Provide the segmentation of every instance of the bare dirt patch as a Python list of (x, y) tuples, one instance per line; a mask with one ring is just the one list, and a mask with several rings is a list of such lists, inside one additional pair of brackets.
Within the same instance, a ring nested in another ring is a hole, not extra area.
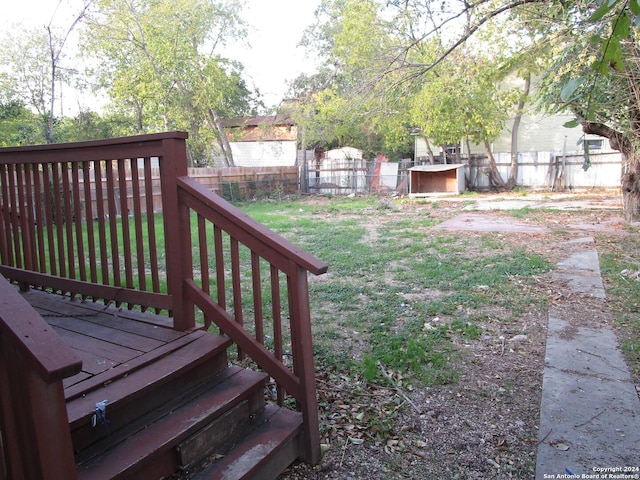
[[(420, 389), (416, 389), (392, 371), (386, 385), (372, 385), (332, 372), (318, 371), (318, 390), (324, 455), (320, 463), (313, 467), (303, 464), (295, 464), (281, 476), (281, 480), (305, 479), (376, 480), (402, 478), (531, 479), (535, 473), (540, 402), (547, 330), (548, 311), (532, 305), (528, 311), (506, 323), (495, 320), (488, 309), (480, 338), (470, 339), (455, 337), (453, 354), (458, 376), (454, 383)], [(596, 245), (612, 236), (625, 234), (620, 210), (550, 210), (548, 204), (544, 210), (532, 210), (517, 219), (511, 213), (502, 211), (483, 211), (476, 214), (493, 218), (492, 225), (529, 224), (535, 227), (531, 232), (493, 230), (497, 240), (545, 257), (555, 264), (582, 248), (581, 239), (592, 236)], [(419, 202), (395, 204), (389, 214), (409, 219), (423, 219), (427, 210), (430, 217), (438, 222), (450, 219), (463, 212), (464, 201), (439, 199), (437, 208), (427, 208)], [(537, 285), (525, 287), (539, 289), (553, 305), (570, 318), (573, 304), (590, 300), (571, 292), (563, 282), (555, 280), (549, 273), (539, 277)], [(432, 292), (409, 292), (404, 294), (409, 301), (433, 299), (438, 294), (436, 289)], [(611, 322), (610, 314), (596, 310), (590, 319), (576, 319), (578, 325), (582, 322)], [(596, 198), (591, 196), (586, 201), (604, 201), (612, 195), (602, 194)], [(464, 235), (487, 235), (487, 231), (470, 231)], [(554, 199), (544, 196), (547, 204)]]

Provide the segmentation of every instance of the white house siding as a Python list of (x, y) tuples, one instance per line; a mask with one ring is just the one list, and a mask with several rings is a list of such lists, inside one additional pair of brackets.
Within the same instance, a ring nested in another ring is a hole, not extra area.
[[(581, 127), (567, 128), (562, 125), (574, 117), (561, 115), (547, 116), (534, 114), (532, 115), (523, 115), (518, 133), (518, 152), (552, 151), (563, 151), (566, 144), (566, 151), (573, 151), (579, 150), (578, 141), (583, 135)], [(511, 152), (511, 138), (513, 119), (510, 119), (501, 135), (492, 145), (493, 152)], [(484, 147), (478, 152), (473, 153), (484, 153)]]
[[(581, 139), (583, 134), (580, 127), (568, 128), (562, 126), (573, 117), (561, 116), (525, 115), (522, 119), (519, 129), (518, 142), (518, 152), (554, 151), (583, 152)], [(498, 139), (491, 144), (491, 148), (494, 154), (511, 152), (511, 128), (513, 124), (512, 118)], [(428, 157), (427, 145), (424, 137), (416, 136), (415, 141), (415, 158)], [(471, 144), (471, 154), (485, 155), (484, 145), (477, 145)], [(604, 138), (603, 151), (611, 151), (608, 140)], [(440, 153), (440, 147), (432, 144), (431, 148), (435, 156)], [(466, 155), (467, 146), (466, 142), (460, 142), (461, 152)], [(594, 135), (586, 137), (592, 139), (603, 139)]]
[(230, 142), (235, 165), (241, 167), (268, 166), (294, 166), (296, 162), (296, 141), (259, 141), (257, 142)]
[[(428, 153), (426, 141), (424, 137), (420, 136), (414, 136), (414, 158), (416, 159), (426, 157), (428, 157)], [(433, 145), (432, 148), (433, 151)]]

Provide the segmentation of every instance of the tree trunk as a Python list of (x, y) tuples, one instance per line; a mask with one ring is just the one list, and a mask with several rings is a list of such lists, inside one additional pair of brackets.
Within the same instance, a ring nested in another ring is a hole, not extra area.
[(451, 162), (448, 161), (448, 153), (446, 145), (441, 145), (440, 147), (442, 154), (443, 164), (447, 164)]
[(489, 142), (485, 138), (484, 142), (485, 150), (487, 157), (489, 165), (489, 170), (488, 174), (490, 183), (490, 187), (502, 190), (506, 189), (506, 185), (500, 173), (497, 168), (493, 154), (491, 150)]
[(55, 88), (55, 83), (57, 75), (57, 57), (53, 43), (53, 39), (50, 26), (47, 28), (49, 44), (49, 52), (51, 64), (50, 91), (51, 96), (50, 99), (49, 109), (46, 121), (46, 139), (47, 143), (51, 144), (55, 142), (54, 135), (54, 119), (55, 95), (56, 95)]
[(621, 188), (623, 200), (623, 212), (625, 220), (629, 222), (640, 222), (640, 152), (636, 150), (633, 143), (624, 135), (601, 123), (590, 122), (582, 118), (583, 133), (588, 134), (595, 134), (609, 139), (611, 148), (621, 152), (624, 159), (624, 172), (621, 179)]
[[(302, 152), (301, 164), (300, 185), (300, 190), (305, 193), (308, 193), (308, 164), (306, 155), (307, 151), (306, 142), (306, 130), (303, 124), (300, 129), (300, 145)], [(298, 159), (296, 154), (296, 163), (298, 163)]]
[(431, 148), (429, 140), (425, 137), (425, 141), (429, 158), (430, 164), (433, 165), (435, 164), (435, 157), (433, 152)]
[(467, 150), (468, 161), (467, 164), (470, 165), (471, 163), (471, 149), (470, 138), (467, 134), (465, 142)]
[(225, 165), (229, 167), (235, 167), (233, 156), (230, 144), (217, 110), (213, 108), (209, 108), (210, 125), (217, 133), (216, 138), (218, 139), (219, 145), (223, 153), (225, 161)]
[(628, 155), (625, 155), (626, 159), (625, 172), (622, 177), (621, 185), (623, 200), (623, 211), (626, 222), (636, 222), (640, 221), (640, 152), (634, 152)]
[(511, 144), (511, 167), (509, 177), (507, 183), (507, 187), (510, 191), (516, 186), (518, 173), (518, 138), (519, 128), (523, 114), (523, 110), (530, 91), (531, 76), (530, 72), (525, 78), (524, 89), (518, 103), (517, 110), (513, 122)]

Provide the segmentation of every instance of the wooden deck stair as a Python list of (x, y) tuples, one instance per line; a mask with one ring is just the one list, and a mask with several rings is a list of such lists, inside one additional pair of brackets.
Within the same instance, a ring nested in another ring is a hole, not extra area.
[[(299, 414), (273, 407), (265, 409), (264, 389), (267, 375), (235, 366), (226, 366), (226, 338), (198, 332), (197, 339), (169, 355), (111, 382), (102, 388), (69, 400), (68, 413), (80, 479), (135, 478), (158, 479), (180, 472), (175, 478), (191, 478), (212, 458), (224, 455), (218, 462), (224, 463), (223, 479), (274, 478), (298, 456), (294, 440), (300, 425)], [(195, 365), (186, 363), (190, 354), (199, 359), (204, 344), (215, 347), (216, 354)], [(96, 402), (109, 401), (106, 407), (106, 426), (99, 422), (92, 426)], [(244, 466), (247, 452), (260, 453), (251, 457), (251, 470)], [(215, 478), (209, 472), (199, 478)], [(265, 462), (255, 462), (261, 454)], [(215, 461), (210, 467), (220, 470)]]
[[(110, 351), (109, 340), (143, 348), (149, 337), (166, 338), (167, 332), (172, 332), (169, 343), (149, 344), (152, 349), (88, 377), (85, 371), (66, 380), (65, 396), (79, 479), (152, 479), (165, 478), (274, 479), (299, 456), (297, 439), (302, 423), (301, 414), (265, 403), (266, 374), (230, 365), (227, 358), (227, 348), (232, 344), (227, 337), (202, 331), (176, 332), (149, 322), (154, 316), (108, 308), (99, 303), (58, 300), (52, 302), (49, 294), (33, 291), (25, 294), (26, 298), (60, 335), (73, 343), (91, 371), (94, 363), (103, 363), (114, 354)], [(96, 405), (106, 400), (106, 425), (96, 418)], [(83, 347), (103, 352), (104, 358), (84, 352)], [(132, 322), (132, 316), (146, 321)], [(131, 331), (122, 333), (123, 324)], [(95, 338), (99, 334), (108, 338)]]

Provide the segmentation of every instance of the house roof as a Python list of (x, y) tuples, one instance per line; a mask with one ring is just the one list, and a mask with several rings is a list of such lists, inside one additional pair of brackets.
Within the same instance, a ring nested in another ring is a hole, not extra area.
[(282, 114), (276, 114), (278, 115), (264, 116), (240, 117), (235, 117), (222, 120), (223, 126), (227, 128), (248, 127), (266, 126), (270, 125), (277, 126), (290, 126), (295, 125), (295, 121), (288, 115)]
[(276, 115), (272, 116), (237, 117), (221, 121), (229, 136), (230, 141), (235, 142), (245, 142), (296, 141), (297, 137), (297, 129), (294, 121), (287, 115)]
[(437, 172), (458, 169), (465, 166), (462, 164), (437, 164), (435, 165), (422, 165), (409, 168), (410, 171)]

